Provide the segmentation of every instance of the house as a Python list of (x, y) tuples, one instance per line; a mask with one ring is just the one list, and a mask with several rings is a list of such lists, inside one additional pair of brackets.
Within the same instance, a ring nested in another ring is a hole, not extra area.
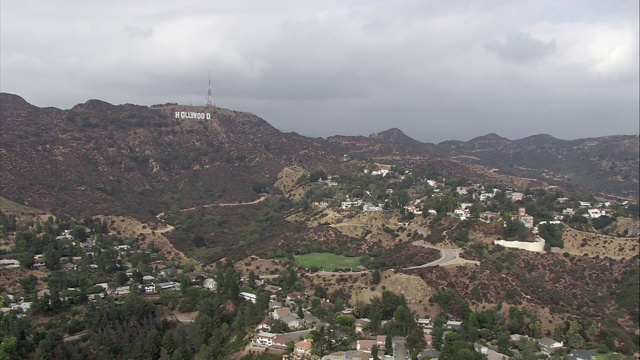
[(290, 329), (296, 329), (301, 328), (305, 326), (305, 322), (303, 319), (299, 319), (297, 316), (289, 315), (291, 316), (286, 316), (280, 319), (280, 321), (281, 321), (287, 325)]
[(372, 204), (368, 203), (363, 205), (363, 211), (368, 212), (378, 212), (383, 211), (383, 209), (381, 205), (376, 206)]
[(602, 216), (607, 216), (607, 214), (605, 210), (595, 209), (589, 209), (588, 212), (589, 215), (592, 219), (601, 217)]
[(486, 356), (488, 360), (507, 360), (511, 359), (509, 356), (499, 353), (496, 351), (480, 344), (476, 343), (475, 342), (474, 347), (475, 351)]
[[(358, 340), (357, 342), (356, 349), (363, 352), (367, 353), (371, 353), (371, 349), (374, 345), (378, 346), (379, 350), (380, 350), (379, 354), (381, 354), (383, 350), (384, 350), (386, 337), (385, 335), (378, 335), (376, 339), (364, 340)], [(382, 357), (381, 355), (379, 356)]]
[(421, 215), (422, 213), (422, 211), (420, 209), (413, 205), (409, 205), (404, 207), (406, 211), (414, 214), (415, 215)]
[(61, 267), (62, 270), (65, 271), (75, 270), (76, 269), (76, 265), (71, 263), (64, 263), (66, 264), (62, 264)]
[(120, 296), (128, 295), (130, 292), (130, 290), (128, 286), (120, 286), (122, 287), (117, 287), (112, 294), (117, 297)]
[(255, 304), (257, 301), (257, 296), (254, 294), (246, 292), (242, 292), (238, 295), (242, 298)]
[(550, 338), (545, 337), (540, 339), (539, 339), (537, 344), (539, 349), (543, 354), (548, 356), (555, 352), (556, 351), (562, 349), (564, 346), (562, 341), (558, 342)]
[(256, 327), (256, 331), (261, 332), (269, 332), (271, 331), (274, 324), (275, 324), (275, 320), (269, 317), (267, 317)]
[(342, 351), (340, 352), (335, 352), (330, 354), (323, 357), (322, 360), (370, 360), (370, 354), (364, 353), (360, 351), (348, 351), (344, 352)]
[(568, 201), (569, 201), (569, 199), (565, 197), (559, 197), (561, 198), (557, 198), (556, 201), (557, 202), (561, 204), (563, 204)]
[(524, 194), (520, 192), (513, 192), (510, 197), (511, 200), (514, 201), (519, 201), (523, 200), (524, 196)]
[(424, 329), (432, 328), (433, 327), (432, 322), (430, 318), (420, 318), (416, 321), (416, 325), (421, 328)]
[(265, 346), (271, 346), (273, 344), (273, 340), (276, 336), (276, 334), (265, 332), (260, 332), (253, 336), (252, 341), (253, 342), (260, 345)]
[(281, 350), (287, 350), (287, 343), (291, 342), (293, 341), (289, 338), (284, 336), (278, 335), (277, 335), (272, 339), (272, 343), (269, 347), (272, 349)]
[(480, 220), (487, 223), (492, 223), (499, 220), (500, 218), (500, 213), (488, 211), (487, 211), (480, 213)]
[(596, 358), (592, 355), (591, 351), (583, 349), (573, 349), (567, 357), (568, 360), (591, 360)]
[(303, 294), (300, 292), (292, 292), (288, 294), (287, 293), (286, 300), (289, 301), (293, 301), (302, 300)]
[(563, 215), (566, 215), (571, 216), (575, 214), (575, 210), (572, 208), (565, 208), (562, 212)]
[(282, 289), (281, 287), (273, 285), (266, 285), (264, 288), (265, 290), (274, 294), (275, 294), (281, 291)]
[(524, 208), (519, 208), (519, 213), (516, 215), (512, 215), (512, 220), (517, 220), (523, 223), (525, 227), (530, 229), (533, 228), (534, 224), (534, 217), (526, 214), (526, 209)]
[(465, 220), (470, 217), (470, 213), (469, 210), (465, 209), (455, 209), (453, 213), (454, 216), (460, 218), (461, 220)]
[(485, 192), (480, 194), (480, 201), (485, 201), (489, 199), (494, 197), (494, 194), (492, 193), (487, 193)]
[(18, 260), (10, 259), (3, 259), (1, 260), (0, 261), (0, 267), (9, 269), (18, 268), (20, 267), (20, 264)]
[(146, 294), (156, 293), (156, 289), (155, 284), (151, 283), (152, 284), (148, 284), (140, 285), (139, 287), (140, 291), (144, 292)]
[(591, 207), (591, 202), (589, 202), (579, 201), (580, 208), (581, 207)]
[(437, 211), (434, 209), (428, 209), (428, 214), (436, 216), (437, 215)]
[(467, 195), (468, 193), (468, 187), (457, 186), (456, 191), (459, 195)]
[(275, 320), (280, 320), (288, 316), (291, 316), (292, 314), (289, 308), (278, 308), (271, 312), (271, 317)]
[(329, 204), (328, 203), (328, 202), (323, 201), (321, 202), (313, 202), (311, 206), (323, 209), (321, 208), (327, 208)]
[(181, 289), (181, 287), (180, 283), (171, 281), (169, 282), (162, 282), (157, 284), (160, 290), (164, 291), (166, 290), (170, 290), (177, 291)]
[(300, 357), (304, 357), (310, 354), (313, 347), (313, 340), (311, 339), (305, 339), (303, 340), (295, 343), (294, 346), (294, 354)]
[(450, 330), (457, 330), (461, 328), (462, 321), (456, 321), (450, 320), (444, 325), (445, 329)]
[(352, 207), (356, 207), (361, 205), (362, 203), (362, 201), (358, 199), (359, 200), (353, 201), (347, 201), (341, 202), (341, 208), (344, 209), (348, 209)]
[(214, 292), (216, 291), (218, 286), (217, 282), (213, 279), (212, 278), (208, 278), (204, 280), (203, 285), (204, 287), (210, 291)]

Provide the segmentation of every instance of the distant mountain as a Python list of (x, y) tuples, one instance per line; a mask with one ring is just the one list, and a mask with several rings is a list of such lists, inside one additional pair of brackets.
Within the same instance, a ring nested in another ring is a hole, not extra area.
[(640, 151), (638, 135), (610, 136), (590, 139), (568, 140), (561, 140), (545, 134), (532, 136), (518, 140), (510, 140), (494, 134), (484, 136), (475, 138), (467, 142), (446, 142), (438, 144), (441, 154), (467, 164), (476, 164), (497, 169), (502, 173), (523, 177), (538, 179), (579, 191), (617, 196), (634, 199), (638, 199)]

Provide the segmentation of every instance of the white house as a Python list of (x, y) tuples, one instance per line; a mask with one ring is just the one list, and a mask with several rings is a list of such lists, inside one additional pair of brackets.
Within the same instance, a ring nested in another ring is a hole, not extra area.
[(602, 216), (607, 216), (607, 212), (605, 210), (595, 209), (590, 209), (589, 208), (588, 213), (591, 218), (598, 218)]
[(242, 292), (238, 295), (244, 299), (253, 302), (251, 303), (256, 303), (257, 301), (257, 296), (254, 294), (246, 292)]
[(368, 203), (363, 205), (363, 211), (368, 212), (379, 212), (383, 210), (382, 206), (380, 206), (380, 203), (378, 206)]
[(204, 287), (210, 291), (216, 292), (218, 286), (217, 282), (213, 279), (212, 278), (208, 278), (204, 280), (203, 285)]

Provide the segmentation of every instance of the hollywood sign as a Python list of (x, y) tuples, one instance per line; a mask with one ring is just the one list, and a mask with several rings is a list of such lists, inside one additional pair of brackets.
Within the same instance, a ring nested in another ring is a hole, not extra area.
[(210, 120), (211, 118), (211, 114), (209, 113), (186, 112), (182, 111), (183, 112), (176, 111), (175, 114), (175, 118), (178, 119), (205, 119)]

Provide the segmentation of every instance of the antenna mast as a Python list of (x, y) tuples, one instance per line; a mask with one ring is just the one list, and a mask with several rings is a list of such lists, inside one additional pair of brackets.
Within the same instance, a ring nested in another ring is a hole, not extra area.
[(207, 107), (211, 107), (212, 105), (212, 96), (211, 85), (210, 72), (209, 70), (208, 84), (207, 101), (206, 105)]

